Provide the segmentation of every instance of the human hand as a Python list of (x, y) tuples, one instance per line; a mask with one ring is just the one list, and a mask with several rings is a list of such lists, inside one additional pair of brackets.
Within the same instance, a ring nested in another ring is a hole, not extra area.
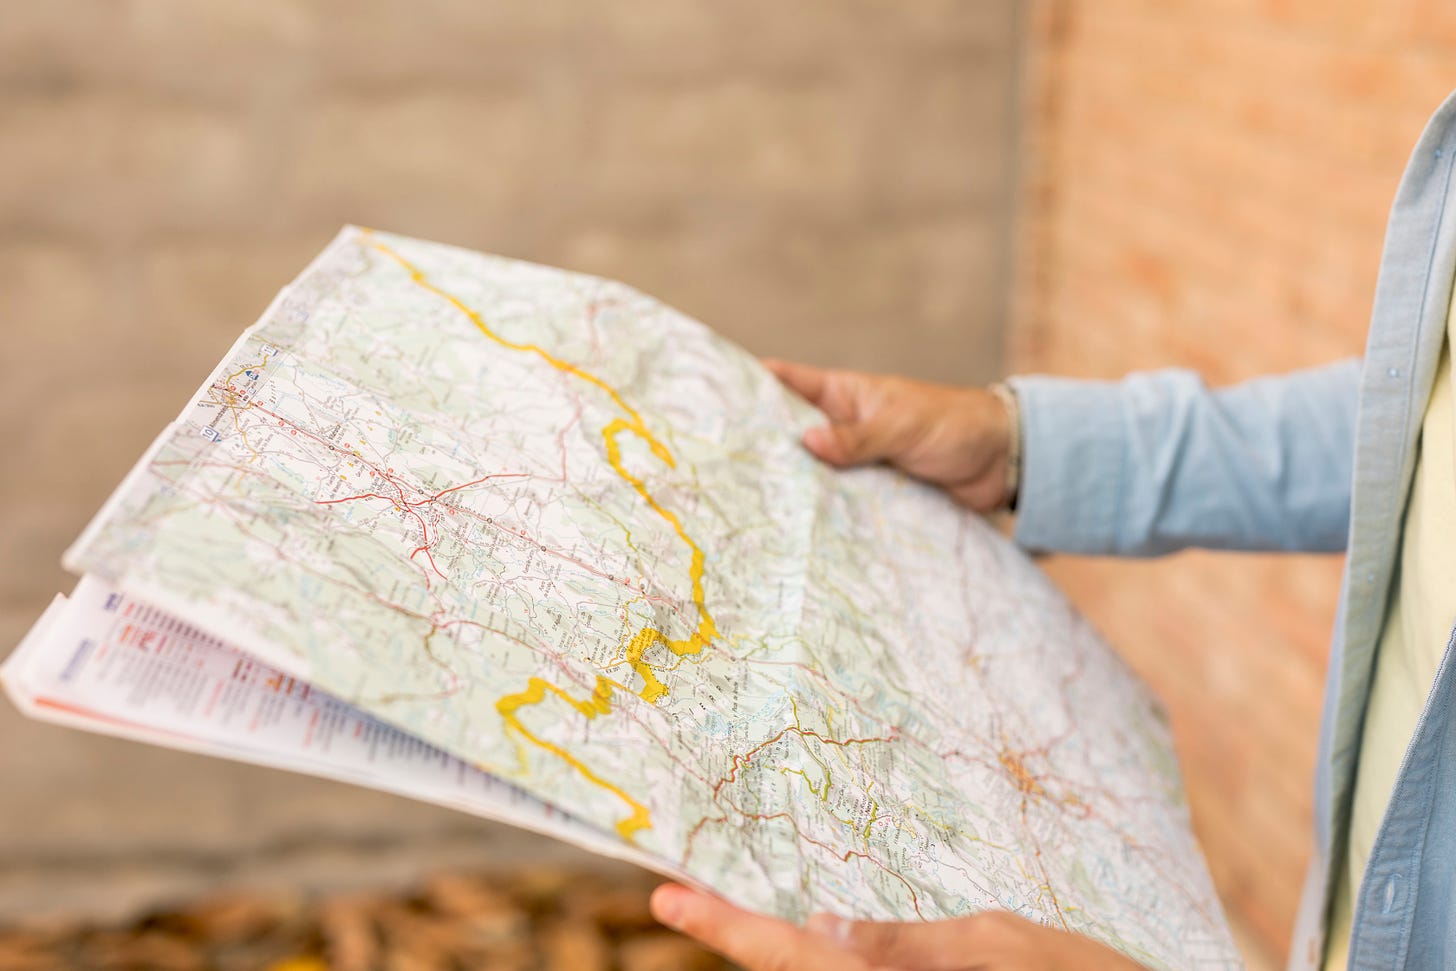
[(978, 512), (990, 512), (1009, 504), (1008, 469), (1012, 432), (1007, 406), (994, 394), (984, 389), (945, 386), (896, 377), (841, 370), (828, 370), (769, 358), (762, 363), (784, 384), (824, 412), (831, 424), (807, 430), (802, 440), (808, 450), (823, 461), (841, 467), (883, 461), (911, 475), (943, 488), (955, 501)]
[(987, 971), (1147, 971), (1113, 949), (1083, 936), (1047, 928), (1005, 912), (986, 912), (969, 917), (933, 922), (901, 923), (851, 922), (821, 915), (811, 919), (807, 928), (741, 910), (716, 898), (673, 884), (664, 884), (651, 897), (652, 913), (660, 922), (695, 939), (750, 971)]

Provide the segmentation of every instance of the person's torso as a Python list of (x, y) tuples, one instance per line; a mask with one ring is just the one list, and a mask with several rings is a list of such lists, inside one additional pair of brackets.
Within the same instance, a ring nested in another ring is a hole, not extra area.
[(1404, 520), (1399, 561), (1376, 657), (1361, 739), (1344, 860), (1339, 866), (1324, 971), (1343, 971), (1347, 966), (1356, 895), (1403, 759), (1435, 679), (1436, 672), (1456, 618), (1456, 518), (1456, 424), (1453, 420), (1450, 346), (1455, 315), (1448, 315), (1447, 338), (1422, 424), (1419, 451)]
[[(1331, 655), (1316, 777), (1316, 847), (1290, 957), (1290, 968), (1319, 969), (1325, 954), (1325, 918), (1338, 886), (1338, 869), (1356, 808), (1352, 793), (1374, 678), (1374, 664), (1401, 555), (1402, 523), (1416, 467), (1417, 443), (1436, 376), (1456, 271), (1456, 205), (1450, 205), (1456, 141), (1456, 100), (1453, 96), (1438, 111), (1416, 147), (1392, 208), (1365, 360), (1357, 428), (1350, 539)], [(1415, 723), (1391, 783), (1370, 783), (1374, 790), (1389, 787), (1389, 800), (1372, 837), (1363, 877), (1353, 898), (1349, 968), (1456, 968), (1456, 737), (1452, 711), (1456, 682), (1449, 648), (1440, 654), (1428, 700)], [(1452, 542), (1456, 537), (1432, 536), (1431, 542)]]

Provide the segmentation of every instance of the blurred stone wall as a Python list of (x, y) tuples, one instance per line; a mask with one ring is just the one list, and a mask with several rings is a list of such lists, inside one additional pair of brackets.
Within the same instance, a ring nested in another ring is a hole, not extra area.
[[(1390, 202), (1413, 146), (1429, 115), (1456, 84), (1456, 6), (1434, 0), (1204, 0), (1175, 4), (1146, 0), (1039, 0), (1031, 28), (1026, 213), (1012, 367), (1110, 379), (1133, 369), (1175, 366), (1197, 369), (1215, 386), (1362, 353)], [(1191, 553), (1150, 562), (1055, 560), (1047, 568), (1169, 704), (1198, 830), (1220, 889), (1253, 961), (1283, 964), (1311, 844), (1312, 776), (1330, 633), (1342, 563), (1339, 557)]]
[[(0, 336), (0, 652), (16, 642), (53, 593), (73, 582), (57, 566), (61, 551), (235, 336), (346, 221), (614, 276), (651, 292), (761, 352), (966, 382), (1000, 371), (1015, 100), (1017, 5), (1011, 0), (616, 0), (428, 0), (48, 0), (0, 7)], [(221, 881), (337, 882), (408, 878), (434, 861), (528, 858), (559, 852), (548, 844), (391, 797), (27, 723), (0, 703), (0, 916), (58, 908), (112, 912)]]

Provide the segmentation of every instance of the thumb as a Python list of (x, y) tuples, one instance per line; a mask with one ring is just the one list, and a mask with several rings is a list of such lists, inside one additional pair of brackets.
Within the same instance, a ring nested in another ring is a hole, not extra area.
[(848, 921), (816, 914), (810, 926), (818, 933), (846, 946), (873, 966), (913, 967), (922, 971), (957, 971), (968, 966), (978, 966), (988, 942), (987, 928), (978, 917), (907, 923)]
[(716, 898), (667, 883), (653, 893), (650, 904), (653, 915), (665, 925), (694, 938), (749, 971), (784, 969), (791, 971), (818, 971), (827, 967), (846, 971), (868, 971), (866, 965), (834, 941), (779, 920), (745, 911)]

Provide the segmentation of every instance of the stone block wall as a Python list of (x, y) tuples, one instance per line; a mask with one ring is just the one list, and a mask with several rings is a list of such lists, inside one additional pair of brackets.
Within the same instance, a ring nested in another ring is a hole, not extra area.
[[(999, 373), (1006, 301), (1019, 6), (1011, 0), (734, 0), (530, 0), (48, 0), (4, 3), (0, 18), (0, 403), (5, 435), (0, 482), (0, 652), (13, 645), (55, 591), (69, 588), (59, 554), (233, 339), (345, 221), (618, 277), (660, 297), (761, 352), (967, 382)], [(106, 911), (233, 880), (362, 881), (413, 875), (432, 860), (534, 859), (551, 846), (389, 797), (31, 724), (0, 704), (0, 917), (55, 908)]]

